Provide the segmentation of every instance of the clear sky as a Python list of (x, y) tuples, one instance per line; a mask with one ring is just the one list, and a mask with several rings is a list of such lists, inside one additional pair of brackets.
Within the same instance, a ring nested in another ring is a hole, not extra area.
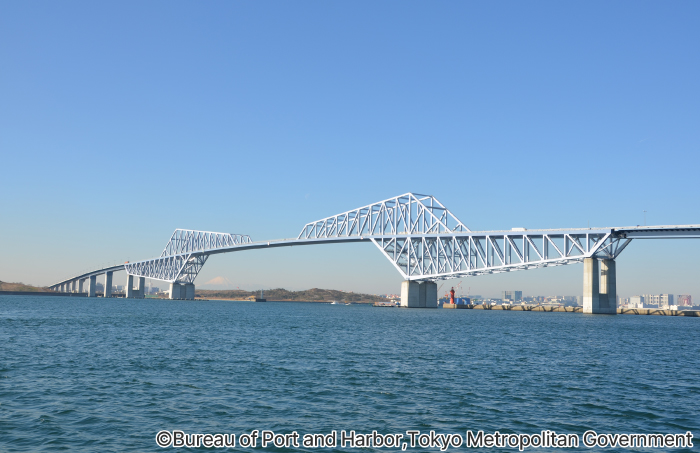
[[(1, 1), (0, 10), (0, 280), (46, 285), (92, 266), (158, 256), (175, 227), (249, 234), (255, 240), (295, 237), (308, 222), (410, 191), (434, 195), (472, 230), (636, 225), (647, 224), (700, 224), (699, 182), (700, 146), (700, 5), (699, 1), (535, 2), (335, 2), (151, 1), (147, 2)], [(211, 257), (196, 281), (198, 285), (222, 276), (234, 287), (330, 288), (366, 292), (398, 292), (401, 277), (371, 244), (348, 244), (235, 253)], [(623, 297), (641, 293), (692, 294), (700, 300), (700, 240), (634, 241), (618, 259), (618, 291)], [(527, 294), (581, 295), (583, 268), (579, 265), (465, 279), (473, 294), (494, 295), (505, 289), (521, 289)]]

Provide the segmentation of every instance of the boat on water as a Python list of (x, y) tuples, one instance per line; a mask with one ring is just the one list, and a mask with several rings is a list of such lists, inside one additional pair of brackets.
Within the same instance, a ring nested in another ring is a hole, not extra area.
[(338, 304), (338, 302), (336, 301), (332, 301), (334, 302), (329, 303), (333, 305), (334, 304)]

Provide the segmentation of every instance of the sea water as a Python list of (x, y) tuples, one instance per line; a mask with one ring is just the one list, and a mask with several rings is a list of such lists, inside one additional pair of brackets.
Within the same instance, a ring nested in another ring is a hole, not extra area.
[[(547, 430), (581, 437), (589, 429), (601, 433), (700, 433), (700, 318), (467, 310), (374, 308), (370, 306), (269, 302), (139, 300), (17, 296), (0, 296), (0, 452), (291, 451), (349, 451), (350, 444), (326, 448), (261, 446), (258, 436), (255, 448), (237, 446), (227, 449), (158, 447), (157, 433), (236, 434), (236, 441), (251, 441), (253, 432), (297, 435), (350, 432), (404, 435), (402, 441), (410, 440), (407, 431), (438, 434), (495, 433), (535, 434)], [(608, 448), (604, 451), (700, 451), (698, 439), (691, 449), (640, 449)], [(596, 451), (581, 445), (577, 448), (540, 448), (535, 451)], [(405, 451), (440, 451), (435, 447), (408, 444)], [(355, 451), (396, 451), (402, 449), (372, 446)], [(509, 447), (482, 451), (519, 451)], [(464, 445), (447, 451), (469, 451)]]

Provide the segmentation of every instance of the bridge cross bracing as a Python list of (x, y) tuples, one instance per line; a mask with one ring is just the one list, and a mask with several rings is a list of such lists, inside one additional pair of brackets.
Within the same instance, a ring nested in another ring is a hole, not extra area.
[(398, 196), (306, 224), (296, 238), (254, 242), (247, 235), (176, 229), (159, 257), (93, 271), (56, 283), (52, 288), (66, 287), (95, 275), (121, 270), (134, 277), (156, 279), (175, 284), (192, 285), (210, 255), (262, 248), (368, 241), (373, 243), (392, 264), (406, 281), (431, 282), (447, 279), (578, 263), (588, 259), (613, 260), (636, 238), (700, 238), (700, 225), (680, 225), (645, 227), (620, 227), (528, 230), (521, 228), (498, 231), (472, 231), (433, 196), (409, 193)]

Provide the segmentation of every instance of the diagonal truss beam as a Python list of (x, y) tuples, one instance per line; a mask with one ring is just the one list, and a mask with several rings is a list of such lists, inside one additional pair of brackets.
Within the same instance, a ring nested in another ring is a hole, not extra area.
[[(480, 233), (460, 233), (428, 235), (413, 235), (370, 238), (386, 258), (390, 260), (405, 280), (439, 280), (577, 263), (589, 257), (615, 259), (631, 240), (614, 237), (609, 230), (588, 230), (584, 233), (563, 233), (521, 232), (488, 234)], [(587, 249), (576, 247), (566, 247), (567, 240), (592, 245)], [(521, 249), (516, 244), (523, 244)], [(541, 248), (535, 245), (542, 244)]]
[(408, 193), (402, 195), (310, 223), (304, 226), (297, 239), (329, 238), (333, 237), (376, 236), (387, 234), (420, 234), (471, 231), (433, 196)]
[(169, 240), (160, 256), (163, 257), (177, 255), (185, 253), (200, 252), (206, 250), (213, 250), (252, 242), (251, 238), (247, 235), (222, 233), (203, 231), (176, 229)]
[(193, 283), (210, 254), (220, 250), (252, 243), (251, 237), (247, 235), (176, 229), (172, 235), (160, 257), (133, 263), (128, 263), (124, 265), (126, 272), (131, 275), (171, 282)]

